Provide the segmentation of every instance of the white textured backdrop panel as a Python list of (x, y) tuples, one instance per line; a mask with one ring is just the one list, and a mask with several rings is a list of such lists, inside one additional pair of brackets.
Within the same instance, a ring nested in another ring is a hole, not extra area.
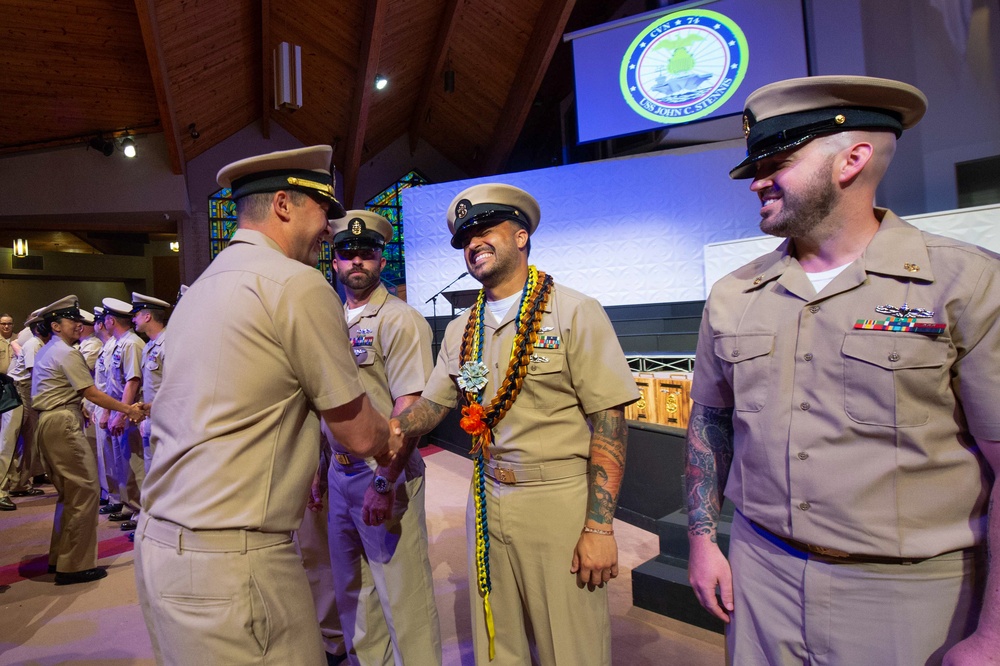
[[(757, 235), (757, 198), (748, 189), (749, 181), (731, 181), (727, 171), (744, 157), (744, 148), (734, 146), (684, 154), (664, 153), (426, 186), (403, 191), (408, 302), (429, 317), (433, 307), (423, 302), (467, 269), (461, 252), (450, 247), (445, 210), (457, 193), (475, 183), (495, 181), (504, 182), (525, 189), (538, 199), (542, 210), (540, 227), (532, 237), (531, 261), (559, 282), (597, 298), (604, 306), (704, 299), (703, 251), (705, 244)], [(479, 283), (467, 276), (448, 290), (479, 288)], [(437, 303), (437, 315), (450, 313), (450, 306), (442, 296)]]
[[(1000, 205), (985, 206), (909, 216), (904, 218), (916, 227), (928, 232), (950, 237), (980, 246), (1000, 254)], [(782, 239), (766, 236), (709, 244), (704, 247), (704, 277), (705, 293), (701, 298), (706, 298), (713, 284), (732, 271), (777, 247)]]

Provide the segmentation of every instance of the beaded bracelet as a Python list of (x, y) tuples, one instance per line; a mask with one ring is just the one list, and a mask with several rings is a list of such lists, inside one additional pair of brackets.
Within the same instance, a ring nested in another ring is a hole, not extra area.
[(606, 536), (614, 536), (614, 530), (604, 530), (588, 527), (590, 526), (584, 526), (582, 531), (585, 533), (589, 533), (601, 535)]

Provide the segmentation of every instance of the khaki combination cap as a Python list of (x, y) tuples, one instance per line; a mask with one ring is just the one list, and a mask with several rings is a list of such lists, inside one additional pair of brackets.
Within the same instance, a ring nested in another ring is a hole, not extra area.
[(851, 130), (877, 130), (892, 131), (898, 139), (903, 130), (913, 127), (923, 116), (927, 107), (927, 97), (914, 86), (895, 80), (861, 76), (816, 76), (784, 80), (761, 87), (747, 97), (743, 119), (743, 127), (747, 142), (747, 157), (730, 172), (730, 178), (737, 179), (753, 178), (756, 173), (756, 164), (759, 160), (799, 146), (818, 136)]
[(86, 325), (93, 326), (95, 322), (95, 318), (94, 314), (87, 310), (81, 309), (80, 311), (81, 317), (80, 321)]
[(29, 327), (34, 324), (39, 323), (43, 321), (43, 317), (40, 316), (44, 309), (43, 307), (32, 312), (24, 323), (24, 327)]
[(132, 316), (132, 307), (131, 303), (123, 301), (119, 299), (109, 297), (102, 300), (102, 304), (105, 311), (105, 315), (110, 315), (128, 318)]
[(132, 300), (131, 304), (132, 308), (132, 315), (144, 309), (153, 309), (166, 310), (172, 306), (167, 302), (157, 298), (136, 292), (132, 292)]
[(231, 188), (233, 200), (252, 194), (275, 192), (281, 190), (293, 190), (306, 193), (318, 201), (329, 204), (329, 218), (334, 219), (342, 217), (345, 213), (344, 207), (335, 197), (335, 179), (330, 170), (333, 151), (329, 145), (319, 145), (299, 149), (280, 151), (242, 159), (225, 166), (218, 172), (217, 181), (221, 187)]
[(84, 322), (79, 306), (79, 301), (75, 295), (69, 295), (43, 308), (39, 311), (37, 316), (44, 321), (50, 322), (64, 318), (79, 322)]
[(383, 249), (387, 243), (392, 240), (393, 232), (393, 226), (386, 218), (368, 210), (350, 210), (344, 217), (331, 222), (333, 234), (333, 244), (336, 249), (345, 250), (366, 248)]
[(462, 247), (460, 237), (461, 233), (469, 228), (491, 226), (507, 219), (522, 225), (532, 235), (540, 222), (540, 207), (536, 199), (524, 190), (510, 185), (497, 183), (487, 183), (473, 186), (462, 191), (452, 201), (448, 210), (448, 225), (452, 236), (451, 245), (458, 250)]

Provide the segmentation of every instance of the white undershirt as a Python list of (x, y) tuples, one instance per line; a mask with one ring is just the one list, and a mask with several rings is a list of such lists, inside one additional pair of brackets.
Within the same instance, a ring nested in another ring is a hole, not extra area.
[(817, 293), (818, 294), (838, 275), (850, 264), (847, 264), (825, 271), (807, 274)]
[(518, 292), (508, 297), (497, 301), (491, 301), (487, 300), (487, 306), (498, 323), (502, 321), (512, 306), (520, 300), (521, 294), (522, 293)]
[(365, 309), (365, 305), (355, 308), (349, 308), (345, 303), (346, 319), (349, 324), (357, 315), (358, 315)]

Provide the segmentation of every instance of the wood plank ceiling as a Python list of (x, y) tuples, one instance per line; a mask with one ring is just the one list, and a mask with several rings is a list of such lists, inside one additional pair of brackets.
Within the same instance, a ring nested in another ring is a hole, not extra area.
[[(501, 172), (521, 130), (576, 0), (183, 0), (0, 0), (0, 154), (74, 143), (87, 143), (98, 134), (120, 136), (125, 133), (164, 132), (174, 173), (184, 173), (185, 163), (259, 118), (266, 134), (275, 122), (305, 144), (329, 143), (335, 146), (334, 161), (345, 177), (345, 198), (351, 202), (359, 166), (405, 134), (412, 148), (422, 139), (471, 176)], [(303, 104), (299, 110), (273, 109), (272, 50), (283, 40), (302, 47)], [(389, 78), (387, 89), (375, 92), (372, 84), (376, 72)], [(454, 72), (454, 92), (444, 90), (445, 71)]]

